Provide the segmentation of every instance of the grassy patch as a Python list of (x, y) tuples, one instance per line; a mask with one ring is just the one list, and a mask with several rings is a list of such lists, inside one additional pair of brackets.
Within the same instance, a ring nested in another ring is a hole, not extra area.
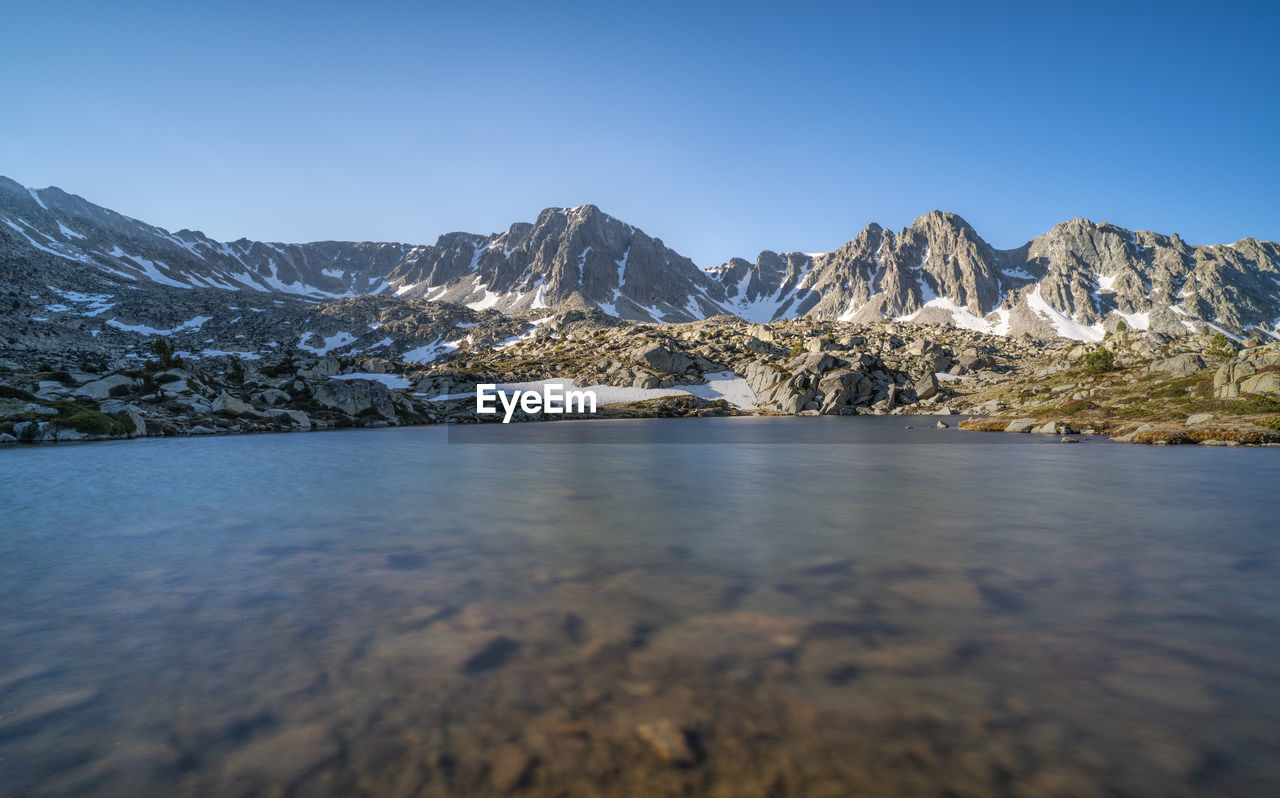
[(60, 414), (54, 420), (59, 426), (68, 427), (84, 434), (101, 435), (108, 435), (125, 434), (128, 430), (123, 422), (104, 414), (93, 408), (74, 406), (75, 410), (60, 409)]
[(25, 390), (6, 385), (0, 384), (0, 398), (18, 399), (32, 401), (37, 400), (36, 396)]

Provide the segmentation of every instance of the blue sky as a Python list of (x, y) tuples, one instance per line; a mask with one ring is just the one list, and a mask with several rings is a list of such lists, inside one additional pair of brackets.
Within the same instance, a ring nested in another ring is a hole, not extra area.
[(1193, 244), (1280, 237), (1280, 4), (1056, 3), (446, 3), (210, 3), (206, 4), (54, 2), (9, 4), (0, 56), (6, 98), (0, 105), (0, 172), (31, 186), (57, 185), (108, 207), (168, 228), (194, 227), (220, 239), (432, 241), (446, 231), (494, 232), (550, 206), (592, 203), (660, 238), (704, 267), (763, 249), (817, 251), (838, 247), (872, 220), (896, 229), (933, 208), (957, 211), (995, 246), (1012, 247), (1074, 215), (1181, 235)]

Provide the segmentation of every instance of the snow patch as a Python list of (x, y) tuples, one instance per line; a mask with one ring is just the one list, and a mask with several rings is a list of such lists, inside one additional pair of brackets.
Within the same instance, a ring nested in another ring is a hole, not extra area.
[(312, 332), (305, 332), (300, 336), (298, 347), (319, 355), (323, 355), (335, 349), (347, 346), (357, 340), (355, 336), (347, 332), (340, 332), (323, 339), (323, 346), (317, 347), (309, 345), (305, 342), (310, 338), (319, 334)]
[(155, 328), (148, 325), (127, 325), (113, 318), (105, 322), (107, 325), (123, 331), (139, 333), (145, 335), (157, 335), (166, 336), (181, 332), (199, 330), (204, 323), (214, 318), (209, 316), (196, 316), (194, 318), (168, 329)]
[(1097, 342), (1102, 340), (1106, 332), (1102, 324), (1084, 325), (1062, 312), (1051, 307), (1041, 296), (1041, 285), (1037, 285), (1035, 289), (1027, 296), (1027, 304), (1032, 311), (1046, 319), (1052, 324), (1059, 335), (1076, 340), (1092, 342)]

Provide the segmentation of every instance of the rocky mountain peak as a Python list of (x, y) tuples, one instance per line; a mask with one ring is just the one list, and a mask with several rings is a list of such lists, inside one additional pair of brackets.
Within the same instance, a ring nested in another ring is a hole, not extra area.
[(220, 242), (186, 227), (174, 234), (54, 188), (32, 189), (0, 176), (0, 274), (37, 292), (49, 287), (114, 298), (122, 289), (249, 291), (321, 299), (393, 292), (407, 298), (453, 302), (478, 311), (540, 311), (562, 306), (593, 306), (615, 317), (648, 322), (687, 321), (731, 312), (753, 322), (800, 318), (869, 322), (890, 319), (920, 323), (947, 323), (985, 332), (1050, 334), (1095, 341), (1122, 321), (1131, 328), (1173, 333), (1209, 327), (1240, 337), (1255, 328), (1276, 336), (1280, 315), (1280, 245), (1252, 238), (1221, 246), (1189, 246), (1178, 236), (1128, 229), (1079, 217), (1061, 223), (1015, 250), (995, 250), (958, 214), (934, 209), (895, 234), (872, 222), (844, 245), (825, 253), (761, 251), (754, 259), (734, 258), (705, 272), (657, 238), (590, 205), (545, 208), (530, 222), (516, 222), (499, 234), (445, 233), (432, 244), (324, 241), (298, 245), (251, 241)]

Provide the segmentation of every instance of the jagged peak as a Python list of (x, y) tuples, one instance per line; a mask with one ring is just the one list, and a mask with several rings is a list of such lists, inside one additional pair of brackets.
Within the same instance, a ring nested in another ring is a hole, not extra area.
[(972, 226), (958, 214), (952, 212), (935, 209), (916, 218), (910, 227), (916, 228), (934, 225), (941, 225), (969, 230), (973, 230)]

